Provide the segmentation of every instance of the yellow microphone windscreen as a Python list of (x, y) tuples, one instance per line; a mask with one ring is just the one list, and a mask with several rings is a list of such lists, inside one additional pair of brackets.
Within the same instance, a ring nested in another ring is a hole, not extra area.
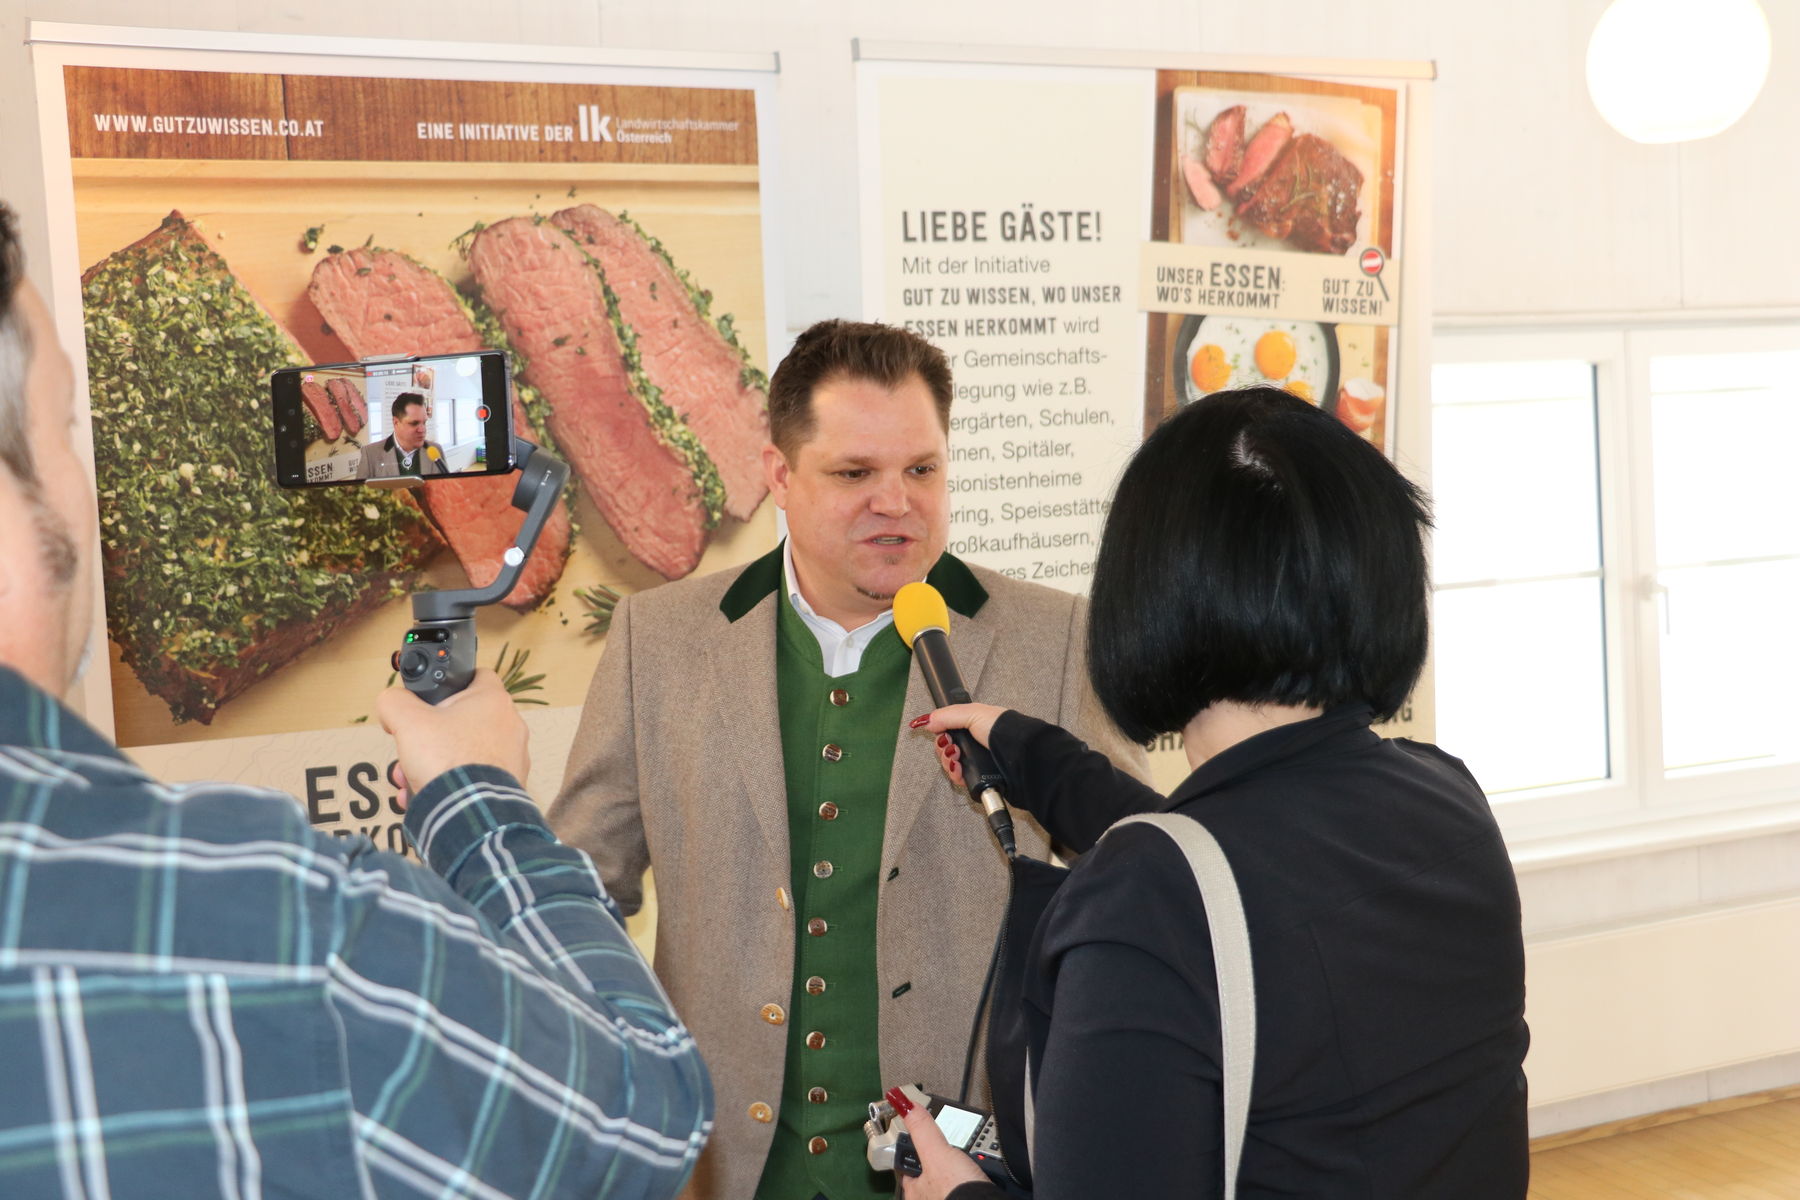
[(895, 595), (893, 608), (896, 630), (910, 649), (918, 633), (933, 628), (949, 631), (949, 615), (946, 603), (938, 590), (926, 582), (913, 582), (905, 585)]

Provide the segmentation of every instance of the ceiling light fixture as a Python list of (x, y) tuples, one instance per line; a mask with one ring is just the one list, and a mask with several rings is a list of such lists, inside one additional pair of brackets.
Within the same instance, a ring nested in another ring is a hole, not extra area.
[(1591, 37), (1585, 65), (1589, 93), (1599, 114), (1619, 133), (1641, 143), (1671, 143), (1710, 137), (1730, 127), (1752, 106), (1768, 76), (1772, 42), (1768, 22), (1757, 0), (1615, 0), (1601, 16)]

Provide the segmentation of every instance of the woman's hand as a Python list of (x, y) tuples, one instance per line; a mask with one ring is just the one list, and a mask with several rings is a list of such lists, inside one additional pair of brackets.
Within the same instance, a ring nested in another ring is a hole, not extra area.
[(945, 706), (914, 719), (909, 726), (938, 734), (936, 746), (941, 768), (957, 787), (964, 786), (957, 749), (945, 731), (964, 728), (984, 747), (988, 746), (992, 729), (998, 717), (1008, 710), (997, 706), (977, 703)]
[(920, 1110), (896, 1087), (886, 1094), (906, 1128), (922, 1167), (921, 1174), (914, 1179), (896, 1171), (898, 1194), (904, 1200), (941, 1200), (957, 1187), (968, 1182), (984, 1182), (986, 1175), (966, 1154), (950, 1145), (929, 1113)]

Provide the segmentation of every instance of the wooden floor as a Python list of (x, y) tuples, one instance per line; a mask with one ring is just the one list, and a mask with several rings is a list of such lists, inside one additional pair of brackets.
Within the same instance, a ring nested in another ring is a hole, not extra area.
[(1567, 1144), (1567, 1139), (1545, 1139), (1546, 1146), (1533, 1151), (1530, 1200), (1797, 1200), (1800, 1196), (1800, 1098), (1791, 1098)]

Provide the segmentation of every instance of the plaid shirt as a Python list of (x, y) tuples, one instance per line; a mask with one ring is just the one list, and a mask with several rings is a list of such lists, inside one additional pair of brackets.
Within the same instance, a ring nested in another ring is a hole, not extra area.
[(631, 942), (584, 853), (561, 845), (509, 774), (480, 766), (445, 773), (414, 796), (405, 827), (436, 875), (363, 840), (315, 834), (291, 796), (233, 785), (157, 783), (49, 696), (0, 667), (0, 1197), (457, 1197), (673, 1197), (688, 1177), (711, 1126), (710, 1080), (690, 1036)]

